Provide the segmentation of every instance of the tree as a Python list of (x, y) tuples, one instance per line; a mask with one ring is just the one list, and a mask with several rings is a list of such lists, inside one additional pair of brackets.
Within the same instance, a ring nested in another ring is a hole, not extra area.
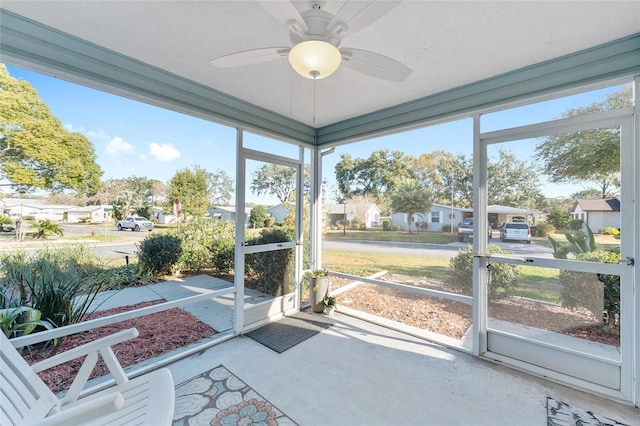
[(567, 229), (569, 225), (570, 217), (568, 213), (564, 209), (560, 208), (554, 208), (547, 213), (547, 217), (546, 221), (552, 225), (557, 229)]
[(593, 188), (589, 189), (585, 189), (574, 193), (568, 197), (572, 200), (584, 199), (607, 198), (613, 198), (616, 194), (609, 192), (603, 195), (600, 189)]
[(424, 184), (430, 191), (433, 195), (434, 201), (444, 204), (450, 204), (453, 196), (455, 204), (455, 180), (454, 171), (459, 160), (454, 154), (439, 150), (429, 153), (422, 154), (414, 160), (414, 174), (416, 179)]
[(196, 165), (192, 169), (186, 168), (177, 172), (171, 179), (168, 184), (167, 208), (173, 209), (173, 202), (177, 197), (181, 203), (183, 215), (186, 216), (192, 215), (197, 217), (201, 217), (206, 214), (212, 194), (211, 181), (211, 174), (201, 167)]
[(367, 219), (367, 214), (372, 205), (376, 203), (373, 197), (368, 195), (352, 195), (346, 200), (349, 207), (349, 211), (353, 213), (353, 218), (357, 220), (361, 223), (366, 223)]
[(517, 158), (513, 154), (506, 150), (500, 149), (498, 153), (498, 158), (489, 162), (488, 169), (488, 204), (495, 204), (530, 209), (536, 208), (539, 202), (543, 197), (539, 189), (539, 180), (535, 167)]
[(397, 179), (402, 177), (413, 178), (413, 158), (399, 151), (391, 151), (387, 149), (372, 152), (369, 158), (365, 159), (358, 158), (353, 159), (350, 154), (342, 154), (341, 159), (335, 166), (336, 181), (343, 198), (352, 195), (370, 195), (376, 197), (381, 205), (385, 202), (382, 199), (394, 191)]
[(107, 179), (106, 181), (102, 182), (101, 187), (90, 201), (91, 206), (92, 205), (113, 204), (117, 199), (120, 193), (127, 189), (127, 184), (126, 180), (122, 179)]
[(48, 108), (39, 98), (37, 93), (28, 82), (10, 77), (6, 66), (0, 64), (0, 140), (0, 177), (8, 179), (14, 188), (21, 192), (31, 192), (37, 189), (42, 189), (58, 192), (70, 189), (79, 195), (94, 195), (99, 188), (102, 171), (96, 160), (95, 150), (91, 141), (79, 133), (66, 131), (59, 119), (53, 116)]
[[(619, 187), (620, 183), (620, 131), (618, 127), (609, 127), (562, 134), (545, 138), (536, 148), (536, 158), (543, 163), (543, 172), (550, 177), (551, 181), (557, 183), (574, 183), (589, 182), (597, 184), (601, 198), (605, 198), (612, 189)], [(632, 105), (632, 87), (628, 86), (624, 89), (608, 96), (603, 101), (595, 102), (586, 107), (573, 108), (563, 113), (562, 117), (566, 118), (603, 111), (621, 108)]]
[(210, 182), (212, 195), (210, 201), (211, 205), (226, 205), (230, 203), (233, 198), (234, 192), (234, 182), (230, 176), (223, 170), (218, 170), (210, 174)]
[(265, 226), (265, 223), (269, 215), (265, 206), (261, 205), (258, 205), (251, 209), (249, 220), (253, 227), (254, 228), (261, 228)]
[[(258, 196), (265, 195), (269, 195), (277, 197), (282, 204), (286, 204), (294, 202), (296, 197), (296, 172), (295, 168), (274, 164), (266, 164), (252, 173), (251, 192)], [(303, 186), (304, 196), (310, 192), (310, 172), (309, 165), (305, 165), (304, 169)]]
[(395, 213), (396, 212), (406, 213), (408, 222), (409, 232), (412, 233), (411, 228), (413, 221), (413, 214), (421, 212), (426, 212), (430, 210), (432, 205), (431, 194), (426, 190), (424, 186), (414, 179), (405, 178), (399, 179), (395, 189), (391, 197), (391, 205)]

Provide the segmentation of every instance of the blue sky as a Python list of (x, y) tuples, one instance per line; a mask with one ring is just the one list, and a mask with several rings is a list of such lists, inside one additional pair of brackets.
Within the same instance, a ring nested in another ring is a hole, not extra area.
[[(82, 133), (92, 141), (96, 150), (97, 160), (104, 172), (103, 179), (133, 176), (144, 176), (166, 182), (179, 170), (197, 165), (211, 171), (224, 170), (235, 180), (235, 129), (145, 104), (11, 66), (7, 66), (11, 76), (28, 81), (37, 91), (41, 99), (68, 130)], [(325, 157), (323, 171), (331, 193), (335, 180), (332, 174), (341, 153), (349, 152), (353, 157), (368, 157), (372, 151), (387, 148), (416, 156), (439, 149), (470, 155), (472, 148), (471, 121), (467, 119), (366, 141), (337, 148), (335, 153)], [(566, 109), (589, 104), (595, 100), (601, 100), (605, 94), (614, 90), (610, 88), (535, 105), (483, 116), (482, 131), (487, 131), (558, 118)], [(247, 192), (247, 200), (276, 205), (276, 199), (262, 197), (258, 199)], [(262, 143), (259, 137), (248, 136), (249, 142)], [(518, 153), (514, 144), (514, 154), (526, 156), (526, 152)]]

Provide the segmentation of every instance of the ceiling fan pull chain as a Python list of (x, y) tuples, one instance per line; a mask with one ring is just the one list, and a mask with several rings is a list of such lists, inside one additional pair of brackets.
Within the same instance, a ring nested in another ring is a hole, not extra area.
[(316, 78), (314, 78), (313, 81), (313, 121), (312, 119), (313, 124), (315, 124), (316, 106)]

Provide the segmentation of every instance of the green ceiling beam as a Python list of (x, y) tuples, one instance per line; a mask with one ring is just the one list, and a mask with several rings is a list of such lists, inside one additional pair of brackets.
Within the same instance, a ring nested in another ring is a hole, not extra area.
[(309, 126), (168, 72), (133, 59), (0, 8), (0, 61), (27, 68), (45, 74), (63, 78), (101, 90), (235, 127), (238, 126), (288, 140), (300, 141), (309, 144), (315, 144), (315, 130)]
[(412, 127), (430, 121), (457, 116), (515, 101), (620, 77), (632, 76), (640, 72), (640, 33), (631, 36), (575, 53), (520, 69), (413, 101), (323, 127), (317, 130), (317, 142), (319, 146), (353, 140), (361, 140), (394, 130)]
[(267, 110), (194, 82), (59, 31), (0, 8), (0, 61), (56, 76), (95, 88), (234, 127), (238, 126), (277, 138), (322, 146), (364, 139), (392, 131), (421, 125), (430, 121), (454, 117), (512, 102), (593, 83), (640, 73), (640, 33), (615, 41), (419, 99), (316, 129), (282, 115)]

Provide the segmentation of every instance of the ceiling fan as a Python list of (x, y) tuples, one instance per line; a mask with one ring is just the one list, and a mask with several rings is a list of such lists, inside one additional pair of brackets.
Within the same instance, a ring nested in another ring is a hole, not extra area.
[(358, 31), (379, 19), (398, 5), (398, 1), (358, 1), (346, 1), (335, 15), (323, 10), (320, 1), (312, 2), (312, 8), (300, 13), (290, 1), (264, 1), (259, 3), (265, 10), (288, 28), (292, 47), (269, 47), (242, 51), (212, 59), (211, 63), (218, 67), (232, 67), (276, 60), (287, 57), (291, 65), (298, 73), (307, 78), (316, 79), (325, 78), (335, 71), (341, 64), (361, 73), (382, 79), (398, 82), (403, 82), (413, 71), (401, 63), (381, 54), (359, 49), (340, 47), (343, 38)]

